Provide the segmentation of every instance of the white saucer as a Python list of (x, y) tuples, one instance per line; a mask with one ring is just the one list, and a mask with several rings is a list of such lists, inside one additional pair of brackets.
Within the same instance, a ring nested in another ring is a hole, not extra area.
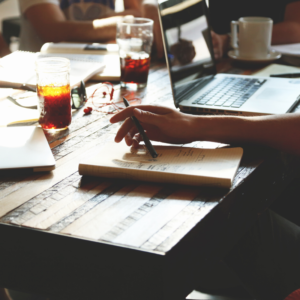
[(281, 54), (280, 53), (275, 51), (271, 51), (266, 57), (261, 59), (255, 58), (251, 58), (243, 57), (239, 56), (239, 51), (237, 50), (231, 50), (228, 52), (228, 56), (233, 59), (236, 60), (246, 62), (262, 63), (266, 63), (271, 62), (280, 58), (281, 56)]

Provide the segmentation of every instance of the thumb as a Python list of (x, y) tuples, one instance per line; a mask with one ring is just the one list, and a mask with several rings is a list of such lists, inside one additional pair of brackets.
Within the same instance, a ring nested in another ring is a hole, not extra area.
[(133, 111), (134, 116), (141, 122), (148, 124), (157, 125), (161, 124), (162, 120), (161, 121), (162, 116), (160, 115), (155, 114), (148, 111), (145, 111), (135, 108)]

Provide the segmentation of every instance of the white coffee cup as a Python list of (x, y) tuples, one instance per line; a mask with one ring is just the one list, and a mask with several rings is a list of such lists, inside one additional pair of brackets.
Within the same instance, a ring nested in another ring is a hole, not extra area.
[(240, 57), (254, 59), (262, 59), (267, 58), (270, 52), (271, 40), (273, 23), (272, 19), (264, 17), (243, 17), (236, 21), (231, 21), (231, 33), (232, 35), (231, 44), (234, 49), (238, 50)]

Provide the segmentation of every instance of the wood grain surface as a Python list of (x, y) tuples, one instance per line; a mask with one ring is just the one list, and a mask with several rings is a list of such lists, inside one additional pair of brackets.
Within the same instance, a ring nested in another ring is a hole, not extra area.
[[(218, 207), (223, 210), (241, 196), (248, 191), (240, 192), (246, 183), (257, 177), (261, 168), (267, 174), (269, 169), (264, 170), (262, 166), (270, 155), (269, 151), (252, 149), (246, 151), (230, 191), (211, 188), (190, 187), (168, 184), (150, 184), (143, 182), (86, 177), (81, 177), (77, 172), (79, 161), (96, 153), (109, 141), (113, 140), (119, 124), (109, 124), (110, 115), (94, 111), (89, 115), (84, 115), (82, 109), (74, 114), (72, 123), (67, 130), (56, 133), (47, 133), (47, 138), (56, 161), (56, 168), (53, 172), (36, 174), (25, 171), (12, 171), (0, 172), (0, 226), (8, 224), (17, 229), (31, 228), (42, 233), (51, 233), (62, 237), (67, 236), (99, 243), (105, 243), (164, 254), (181, 244), (186, 236), (206, 220), (212, 210), (217, 211)], [(149, 103), (173, 106), (169, 76), (164, 63), (155, 63), (151, 69), (147, 87), (144, 91), (134, 92), (115, 90), (117, 99), (126, 94), (129, 98), (135, 95), (141, 97), (143, 105)], [(219, 70), (235, 73), (242, 73), (246, 70), (233, 68), (228, 63), (219, 65)], [(221, 144), (200, 142), (192, 144), (195, 147), (221, 147)], [(278, 174), (272, 171), (278, 178), (282, 178), (283, 171), (278, 167)], [(249, 185), (248, 189), (253, 193), (253, 186)], [(271, 187), (275, 179), (270, 179)], [(300, 106), (295, 110), (300, 111)]]

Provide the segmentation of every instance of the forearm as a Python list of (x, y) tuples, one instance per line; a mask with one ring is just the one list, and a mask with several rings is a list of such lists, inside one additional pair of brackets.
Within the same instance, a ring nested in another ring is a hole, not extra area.
[(4, 56), (10, 53), (9, 47), (8, 47), (3, 38), (1, 34), (0, 35), (0, 57)]
[(64, 41), (77, 42), (104, 42), (108, 40), (115, 39), (116, 33), (116, 24), (120, 17), (113, 17), (104, 19), (92, 21), (61, 21), (45, 24), (42, 29), (37, 29), (39, 37), (45, 42), (60, 42)]
[[(89, 28), (85, 28), (79, 24), (76, 31), (72, 37), (72, 40), (76, 41), (84, 41), (91, 42), (95, 41), (104, 42), (110, 40), (115, 39), (116, 35), (116, 26), (118, 22), (123, 18), (119, 16), (114, 16), (116, 17), (112, 17), (96, 20), (95, 19), (92, 23), (92, 29), (86, 30)], [(76, 35), (81, 35), (79, 36), (81, 37), (76, 40)], [(91, 25), (86, 25), (87, 27)], [(77, 22), (80, 23), (82, 22)]]
[[(63, 41), (78, 42), (103, 42), (114, 39), (116, 35), (116, 24), (121, 20), (122, 16), (118, 16), (113, 12), (112, 12), (104, 18), (99, 19), (92, 21), (75, 21), (67, 20), (60, 8), (54, 4), (46, 3), (44, 4), (34, 5), (26, 10), (25, 16), (35, 30), (37, 34), (42, 40), (44, 42), (59, 42)], [(126, 10), (121, 14), (125, 13), (126, 14), (132, 13), (138, 8), (134, 7)]]
[(254, 117), (213, 116), (211, 117), (197, 117), (193, 125), (194, 129), (198, 128), (195, 140), (202, 140), (226, 143), (239, 143), (258, 144), (267, 146), (298, 155), (300, 155), (300, 114), (287, 114), (285, 115)]
[(142, 17), (141, 10), (135, 9), (127, 9), (125, 10), (120, 12), (116, 12), (110, 15), (111, 16), (126, 16), (131, 15), (135, 17), (141, 17), (141, 15)]
[(293, 21), (284, 21), (273, 26), (272, 40), (272, 44), (282, 44), (299, 43), (300, 41), (300, 23)]
[[(196, 141), (208, 141), (233, 144), (234, 143), (241, 144), (241, 143), (265, 145), (271, 147), (300, 156), (300, 113), (293, 113), (281, 115), (276, 115), (256, 117), (215, 116), (200, 116), (185, 114), (173, 109), (161, 106), (143, 105), (137, 105), (123, 110), (112, 117), (110, 121), (114, 123), (126, 120), (121, 126), (114, 141), (119, 142), (125, 137), (126, 141), (129, 146), (134, 142), (137, 131), (130, 117), (135, 116), (142, 124), (147, 131), (150, 139), (161, 142), (181, 144)], [(142, 140), (137, 135), (137, 143)]]

